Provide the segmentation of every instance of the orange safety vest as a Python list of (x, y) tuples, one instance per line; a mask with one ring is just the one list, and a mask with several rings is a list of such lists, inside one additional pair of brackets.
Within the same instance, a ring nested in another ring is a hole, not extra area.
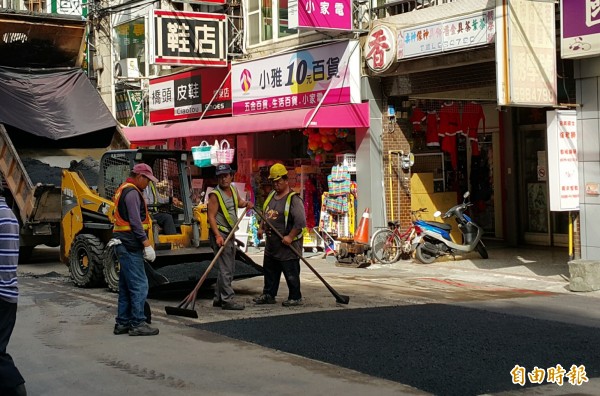
[(124, 190), (128, 188), (133, 188), (140, 194), (141, 200), (144, 206), (144, 212), (141, 217), (143, 229), (147, 231), (150, 229), (151, 221), (148, 211), (147, 205), (143, 197), (142, 193), (135, 185), (131, 183), (125, 182), (118, 188), (115, 194), (113, 199), (115, 204), (113, 211), (114, 219), (114, 224), (113, 231), (118, 232), (126, 232), (131, 231), (131, 226), (129, 222), (122, 217), (119, 211), (119, 207), (120, 199)]

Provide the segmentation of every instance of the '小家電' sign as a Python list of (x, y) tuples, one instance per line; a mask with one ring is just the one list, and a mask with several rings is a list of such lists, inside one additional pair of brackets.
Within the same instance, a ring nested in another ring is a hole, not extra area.
[(297, 28), (320, 29), (345, 30), (352, 30), (352, 0), (290, 0), (288, 3), (288, 28), (294, 29)]

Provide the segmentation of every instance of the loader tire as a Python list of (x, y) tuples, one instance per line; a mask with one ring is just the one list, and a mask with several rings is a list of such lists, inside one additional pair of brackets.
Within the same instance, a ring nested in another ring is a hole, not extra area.
[(120, 264), (117, 255), (113, 246), (106, 248), (103, 260), (103, 266), (104, 278), (106, 282), (108, 289), (112, 292), (118, 292), (119, 288), (119, 282)]
[(19, 251), (19, 263), (26, 263), (30, 262), (35, 246), (20, 246)]
[(76, 237), (71, 248), (69, 256), (69, 269), (71, 278), (76, 286), (85, 288), (98, 286), (102, 285), (104, 280), (103, 273), (103, 269), (102, 256), (104, 248), (104, 243), (96, 236), (89, 234), (81, 234)]

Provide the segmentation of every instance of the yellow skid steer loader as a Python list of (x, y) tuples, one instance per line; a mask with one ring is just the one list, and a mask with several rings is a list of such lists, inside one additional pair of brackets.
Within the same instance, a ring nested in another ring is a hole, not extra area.
[[(91, 189), (80, 173), (74, 170), (63, 170), (61, 190), (62, 199), (61, 242), (61, 260), (69, 266), (72, 279), (77, 286), (88, 287), (101, 285), (105, 282), (110, 290), (118, 291), (119, 263), (112, 247), (106, 247), (112, 237), (114, 204), (112, 200), (115, 192), (130, 174), (134, 164), (143, 162), (151, 166), (154, 174), (159, 180), (160, 193), (166, 198), (166, 202), (156, 205), (149, 205), (149, 210), (167, 213), (172, 216), (176, 227), (176, 234), (164, 235), (155, 221), (149, 233), (149, 238), (156, 251), (156, 260), (145, 268), (151, 289), (158, 290), (187, 287), (197, 282), (214, 256), (209, 244), (206, 205), (195, 205), (192, 201), (191, 179), (189, 175), (190, 159), (186, 151), (127, 149), (106, 151), (100, 160), (98, 176), (98, 193)], [(262, 275), (262, 268), (238, 248), (235, 279), (242, 279)], [(211, 272), (206, 280), (210, 283), (216, 281), (216, 272)]]

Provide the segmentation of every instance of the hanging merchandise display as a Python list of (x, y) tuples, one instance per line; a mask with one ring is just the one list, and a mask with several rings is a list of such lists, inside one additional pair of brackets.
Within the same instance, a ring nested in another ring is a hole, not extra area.
[(229, 142), (225, 139), (220, 142), (219, 149), (216, 149), (216, 160), (221, 164), (229, 164), (233, 163), (234, 159), (235, 149), (230, 148)]
[(443, 103), (440, 110), (438, 134), (439, 134), (442, 140), (441, 149), (445, 152), (449, 154), (453, 169), (456, 170), (457, 166), (457, 146), (456, 137), (457, 133), (461, 133), (461, 128), (460, 111), (457, 103), (452, 101), (448, 101)]
[(321, 217), (319, 223), (320, 228), (335, 237), (340, 238), (352, 238), (354, 234), (355, 204), (355, 197), (351, 192), (355, 186), (353, 187), (348, 169), (342, 165), (337, 165), (332, 168), (331, 174), (327, 177), (329, 191), (323, 194), (322, 198), (321, 213)]
[(427, 110), (426, 119), (426, 143), (427, 147), (440, 147), (439, 141), (438, 124), (439, 118), (436, 110)]
[(473, 156), (479, 156), (480, 154), (478, 138), (478, 130), (480, 122), (483, 121), (483, 133), (485, 133), (485, 117), (482, 106), (474, 101), (470, 101), (463, 105), (462, 118), (462, 131), (465, 136), (471, 143), (471, 152)]
[(308, 139), (308, 145), (307, 153), (311, 159), (318, 163), (323, 162), (325, 154), (340, 150), (341, 144), (348, 135), (348, 129), (324, 128), (319, 129), (306, 129), (303, 133)]
[(211, 166), (211, 160), (210, 155), (212, 147), (206, 141), (202, 141), (200, 145), (191, 148), (194, 164), (198, 167), (207, 167)]
[(215, 166), (219, 164), (219, 161), (217, 157), (217, 151), (221, 148), (220, 144), (218, 140), (215, 140), (215, 142), (210, 151), (210, 157), (211, 165)]

